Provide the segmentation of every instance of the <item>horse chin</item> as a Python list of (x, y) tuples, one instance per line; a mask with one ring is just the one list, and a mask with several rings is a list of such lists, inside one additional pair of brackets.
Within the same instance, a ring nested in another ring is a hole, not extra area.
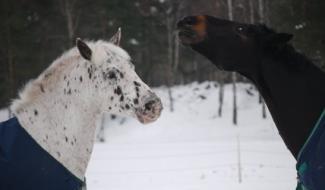
[(157, 104), (152, 109), (148, 110), (144, 109), (140, 109), (136, 110), (135, 114), (136, 114), (137, 119), (143, 124), (148, 124), (153, 122), (157, 120), (160, 116), (163, 108), (160, 102)]
[(140, 123), (144, 124), (148, 124), (153, 122), (157, 120), (159, 118), (157, 117), (151, 117), (146, 115), (142, 115), (138, 114), (140, 115), (137, 114), (137, 118)]

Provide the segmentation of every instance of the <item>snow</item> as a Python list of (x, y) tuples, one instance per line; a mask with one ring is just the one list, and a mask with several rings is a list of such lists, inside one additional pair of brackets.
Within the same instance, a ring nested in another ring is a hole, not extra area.
[[(175, 100), (174, 112), (170, 112), (168, 93), (166, 86), (154, 89), (162, 99), (164, 106), (164, 110), (157, 122), (144, 126), (134, 119), (117, 117), (114, 121), (108, 116), (104, 119), (106, 143), (96, 143), (93, 152), (86, 175), (88, 190), (215, 190), (286, 190), (295, 188), (296, 182), (295, 160), (285, 146), (281, 139), (269, 114), (266, 119), (262, 119), (262, 107), (258, 102), (258, 93), (248, 84), (238, 84), (238, 126), (233, 126), (232, 121), (232, 85), (225, 86), (223, 117), (218, 117), (218, 99), (219, 89), (217, 84), (213, 82), (195, 83), (183, 86), (176, 86), (172, 88), (172, 93)], [(0, 121), (5, 120), (8, 114), (6, 110), (1, 110), (0, 115)], [(247, 94), (248, 89), (253, 95)]]
[[(230, 85), (225, 87), (224, 115), (220, 118), (217, 114), (218, 106), (218, 86), (213, 82), (205, 82), (200, 84), (194, 83), (183, 86), (176, 86), (172, 88), (173, 96), (175, 100), (175, 111), (170, 113), (168, 93), (165, 87), (156, 88), (155, 90), (162, 99), (165, 108), (161, 117), (157, 122), (147, 125), (143, 125), (133, 119), (118, 118), (114, 120), (106, 120), (106, 143), (96, 143), (87, 173), (87, 182), (89, 190), (153, 190), (213, 190), (217, 189), (224, 190), (286, 190), (295, 188), (296, 180), (295, 161), (280, 138), (269, 113), (267, 119), (262, 119), (261, 106), (258, 102), (258, 93), (248, 84), (238, 84), (238, 126), (232, 125), (232, 89)], [(253, 95), (246, 93), (249, 88)]]
[(139, 41), (137, 39), (133, 38), (129, 40), (129, 43), (133, 45), (139, 45)]
[(8, 109), (1, 109), (0, 112), (0, 122), (4, 121), (8, 119), (9, 115)]

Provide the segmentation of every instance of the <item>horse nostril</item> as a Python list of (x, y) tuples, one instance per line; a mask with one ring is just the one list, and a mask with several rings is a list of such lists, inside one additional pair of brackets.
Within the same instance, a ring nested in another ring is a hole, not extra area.
[(148, 102), (143, 106), (145, 106), (145, 110), (149, 110), (150, 111), (155, 103), (157, 102), (153, 100), (152, 100)]

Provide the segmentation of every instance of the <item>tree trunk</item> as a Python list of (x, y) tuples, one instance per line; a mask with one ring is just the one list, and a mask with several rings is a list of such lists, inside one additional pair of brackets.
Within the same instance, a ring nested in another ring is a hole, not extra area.
[(237, 121), (238, 114), (237, 107), (237, 88), (236, 86), (237, 76), (235, 72), (232, 73), (232, 78), (233, 94), (233, 124), (236, 125), (237, 125), (238, 122)]
[[(265, 21), (265, 15), (264, 10), (265, 6), (264, 4), (264, 0), (258, 0), (259, 6), (258, 5), (259, 9), (260, 23), (264, 23)], [(265, 119), (266, 117), (266, 106), (263, 98), (260, 94), (259, 96), (259, 103), (263, 104), (262, 105), (262, 118)]]
[(167, 35), (168, 49), (167, 48), (168, 54), (168, 58), (167, 69), (166, 78), (168, 90), (168, 94), (170, 103), (170, 111), (173, 112), (174, 110), (174, 102), (173, 100), (171, 87), (173, 83), (173, 24), (172, 19), (170, 15), (167, 15), (166, 22), (167, 31)]
[(60, 5), (61, 11), (64, 17), (65, 17), (68, 36), (69, 44), (70, 48), (71, 47), (74, 45), (75, 41), (75, 31), (77, 27), (79, 18), (79, 13), (77, 13), (76, 8), (76, 4), (78, 0), (62, 0), (58, 2), (60, 2)]
[(233, 20), (233, 0), (227, 0), (228, 12), (228, 18), (229, 20)]
[(176, 72), (178, 70), (179, 60), (179, 39), (178, 35), (173, 35), (175, 36), (174, 41), (174, 49), (175, 47), (174, 54), (174, 63), (173, 70)]
[[(8, 23), (6, 27), (7, 47), (7, 57), (8, 71), (9, 89), (9, 97), (12, 98), (14, 97), (15, 91), (15, 76), (14, 55), (14, 50), (12, 44), (11, 27), (11, 23)], [(10, 108), (8, 108), (8, 112), (9, 118), (12, 116), (12, 112), (11, 112)], [(11, 15), (7, 15), (8, 21), (10, 16)]]
[(218, 113), (219, 117), (222, 117), (222, 112), (224, 97), (224, 83), (223, 78), (220, 82), (219, 93), (219, 104)]
[(253, 0), (249, 0), (249, 11), (250, 15), (249, 13), (250, 20), (249, 18), (251, 24), (254, 24), (255, 23), (255, 19), (254, 14), (255, 12)]
[(264, 0), (258, 0), (259, 6), (258, 5), (259, 10), (259, 14), (260, 18), (259, 22), (262, 23), (264, 23), (265, 19), (264, 14)]
[[(237, 125), (237, 94), (236, 81), (237, 83), (237, 75), (234, 71), (232, 74), (232, 78), (233, 94), (233, 124), (236, 125)], [(227, 0), (228, 8), (228, 16), (229, 20), (233, 20), (233, 1), (231, 0)]]

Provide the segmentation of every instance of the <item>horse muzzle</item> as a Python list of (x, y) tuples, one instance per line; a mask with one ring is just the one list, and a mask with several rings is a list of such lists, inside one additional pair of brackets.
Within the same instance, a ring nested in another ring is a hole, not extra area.
[(151, 96), (144, 101), (145, 102), (141, 108), (137, 108), (135, 113), (138, 119), (141, 123), (146, 124), (156, 121), (160, 116), (163, 108), (161, 100), (154, 94), (151, 95)]
[(180, 20), (177, 24), (178, 35), (181, 43), (184, 45), (190, 45), (195, 44), (201, 42), (205, 39), (206, 35), (206, 28), (207, 28), (206, 24), (206, 20), (205, 16), (189, 16)]

